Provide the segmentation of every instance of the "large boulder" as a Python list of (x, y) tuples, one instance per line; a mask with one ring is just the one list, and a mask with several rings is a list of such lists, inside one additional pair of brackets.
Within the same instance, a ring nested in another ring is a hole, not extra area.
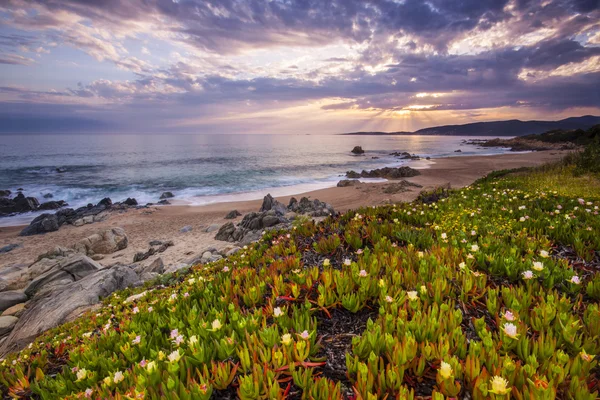
[(29, 282), (30, 278), (28, 271), (28, 264), (15, 264), (1, 268), (0, 269), (0, 291), (20, 289), (24, 288), (27, 284)]
[(226, 241), (230, 241), (231, 235), (235, 232), (236, 228), (232, 222), (228, 222), (222, 226), (221, 227), (217, 233), (215, 237), (216, 240)]
[(167, 192), (163, 192), (160, 197), (161, 200), (171, 198), (175, 197), (174, 196), (174, 194), (172, 192), (168, 191)]
[(20, 232), (19, 236), (30, 236), (39, 234), (43, 234), (48, 232), (57, 231), (60, 227), (59, 221), (57, 215), (53, 214), (44, 213), (33, 220), (30, 225), (25, 228)]
[(262, 205), (259, 211), (262, 212), (271, 211), (271, 210), (276, 212), (276, 213), (280, 215), (284, 215), (287, 211), (286, 206), (275, 199), (269, 194), (268, 194), (264, 197)]
[(43, 203), (39, 205), (38, 210), (53, 210), (58, 209), (67, 205), (68, 205), (65, 201), (61, 200), (59, 201), (50, 201)]
[(87, 255), (104, 254), (110, 254), (126, 248), (128, 244), (128, 238), (125, 232), (122, 228), (117, 227), (109, 229), (94, 234), (82, 240), (74, 245), (73, 247), (76, 251)]
[(0, 313), (5, 310), (17, 304), (21, 303), (26, 302), (28, 298), (23, 292), (17, 291), (5, 291), (0, 293)]
[(75, 282), (69, 284), (55, 292), (47, 292), (42, 296), (33, 300), (28, 306), (19, 319), (14, 328), (0, 349), (1, 355), (20, 350), (42, 333), (48, 330), (75, 318), (105, 297), (117, 290), (121, 290), (131, 286), (136, 286), (140, 284), (139, 278), (131, 268), (124, 266), (118, 266), (110, 269), (99, 271)]
[(138, 204), (137, 200), (134, 198), (128, 198), (122, 203), (129, 206), (137, 206)]
[(102, 266), (93, 260), (86, 256), (81, 254), (77, 254), (61, 260), (56, 260), (56, 263), (43, 273), (33, 279), (25, 289), (25, 294), (31, 298), (38, 292), (44, 289), (44, 291), (66, 285), (79, 280), (102, 269)]

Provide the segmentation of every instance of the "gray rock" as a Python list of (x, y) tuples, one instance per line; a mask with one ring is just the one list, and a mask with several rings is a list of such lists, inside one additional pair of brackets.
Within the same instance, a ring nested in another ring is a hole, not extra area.
[(123, 200), (123, 204), (130, 206), (137, 206), (138, 204), (137, 200), (134, 198), (127, 198), (124, 202)]
[(212, 257), (212, 253), (209, 251), (207, 251), (202, 254), (202, 259), (210, 259), (208, 258)]
[(241, 250), (241, 248), (236, 246), (228, 250), (225, 254), (227, 256), (231, 256), (235, 254)]
[(215, 237), (216, 240), (227, 241), (232, 241), (230, 239), (232, 235), (235, 231), (236, 229), (233, 223), (232, 222), (228, 222), (222, 226), (221, 227)]
[(21, 246), (18, 244), (9, 244), (1, 248), (0, 249), (0, 254), (9, 252)]
[(54, 210), (68, 205), (65, 201), (61, 200), (59, 201), (51, 201), (43, 203), (39, 205), (38, 210)]
[(43, 234), (49, 232), (56, 231), (60, 228), (58, 217), (54, 214), (44, 213), (33, 220), (30, 225), (25, 228), (20, 232), (19, 236), (30, 236), (39, 234)]
[(162, 193), (159, 199), (161, 200), (171, 198), (175, 197), (174, 196), (174, 194), (172, 192), (168, 191)]
[(209, 232), (208, 233), (219, 230), (219, 228), (222, 226), (219, 224), (210, 224), (205, 230), (205, 232)]
[(275, 199), (269, 194), (268, 194), (264, 197), (262, 205), (259, 211), (262, 212), (274, 210), (278, 215), (284, 215), (287, 211), (286, 206)]
[(117, 290), (121, 290), (127, 287), (139, 285), (141, 282), (133, 270), (125, 266), (118, 266), (106, 270), (98, 271), (80, 280), (71, 283), (56, 292), (47, 293), (42, 297), (34, 299), (19, 319), (11, 333), (0, 349), (0, 354), (5, 355), (10, 352), (20, 350), (45, 331), (75, 318), (83, 311), (98, 303), (105, 297)]
[(14, 327), (18, 321), (20, 319), (14, 316), (0, 316), (0, 336), (4, 336), (5, 335), (14, 329)]
[(163, 244), (163, 242), (159, 240), (153, 240), (149, 242), (149, 245), (152, 246), (159, 246)]
[(29, 283), (25, 290), (27, 296), (32, 297), (40, 290), (46, 286), (54, 287), (69, 282), (78, 281), (89, 275), (101, 270), (102, 266), (83, 254), (77, 254), (61, 260), (47, 271), (43, 273)]
[(297, 217), (297, 213), (290, 211), (291, 212), (287, 212), (284, 216), (287, 220), (293, 221)]
[(82, 240), (73, 246), (76, 251), (87, 255), (102, 254), (111, 254), (115, 252), (126, 248), (128, 244), (128, 238), (124, 230), (121, 228), (115, 227), (92, 235)]
[(9, 190), (0, 190), (0, 197), (6, 197), (10, 196), (12, 192)]
[(25, 287), (30, 279), (30, 276), (28, 272), (28, 268), (27, 264), (14, 264), (0, 269), (0, 291), (21, 289)]
[(238, 218), (236, 217), (243, 215), (237, 210), (232, 210), (223, 218), (228, 219), (233, 219)]
[(165, 270), (164, 264), (162, 258), (158, 257), (158, 258), (148, 265), (144, 266), (140, 266), (135, 268), (136, 273), (141, 276), (148, 273), (163, 274)]
[(1, 312), (17, 304), (22, 303), (27, 301), (27, 296), (23, 292), (17, 291), (5, 291), (0, 293), (0, 312)]
[(54, 197), (52, 193), (47, 193), (43, 195), (43, 198), (48, 199), (52, 198)]
[(186, 233), (192, 231), (193, 227), (190, 225), (186, 226), (185, 226), (182, 228), (180, 230), (181, 233)]
[(400, 182), (392, 183), (383, 188), (383, 192), (387, 194), (394, 194), (409, 191), (411, 187), (420, 188), (423, 186), (421, 185), (404, 180), (401, 180)]
[(262, 226), (265, 227), (270, 227), (278, 224), (281, 222), (279, 217), (267, 215), (262, 218)]

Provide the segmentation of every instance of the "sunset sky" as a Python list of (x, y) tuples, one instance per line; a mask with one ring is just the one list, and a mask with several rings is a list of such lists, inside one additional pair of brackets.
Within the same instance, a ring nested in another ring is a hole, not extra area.
[(493, 0), (444, 1), (440, 0), (141, 0), (39, 1), (0, 0), (0, 132), (223, 133), (333, 133), (358, 130), (412, 130), (435, 125), (516, 118), (552, 120), (587, 114), (600, 115), (600, 12), (598, 0), (563, 1)]

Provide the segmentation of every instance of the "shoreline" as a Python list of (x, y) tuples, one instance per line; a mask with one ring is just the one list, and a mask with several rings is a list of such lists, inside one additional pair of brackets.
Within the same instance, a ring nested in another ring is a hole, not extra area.
[[(107, 267), (119, 263), (127, 265), (133, 264), (133, 256), (138, 252), (147, 250), (151, 240), (172, 240), (175, 244), (164, 252), (151, 257), (141, 263), (147, 265), (161, 257), (166, 268), (175, 267), (189, 262), (211, 247), (221, 249), (233, 244), (215, 240), (215, 226), (231, 221), (237, 223), (249, 212), (258, 211), (262, 203), (262, 195), (259, 199), (212, 203), (203, 205), (185, 205), (151, 206), (147, 208), (131, 209), (121, 213), (113, 213), (104, 221), (77, 227), (68, 225), (57, 231), (35, 236), (19, 237), (19, 233), (25, 225), (0, 227), (0, 247), (15, 243), (20, 246), (7, 253), (0, 254), (0, 268), (33, 263), (39, 255), (58, 246), (67, 247), (99, 231), (115, 227), (123, 227), (129, 238), (129, 245), (124, 249), (105, 256), (97, 262)], [(385, 193), (384, 189), (395, 181), (361, 183), (355, 186), (323, 188), (293, 195), (273, 196), (286, 205), (291, 197), (317, 199), (330, 204), (338, 211), (343, 212), (363, 206), (379, 205), (391, 202), (413, 201), (421, 191), (449, 185), (454, 188), (467, 186), (479, 178), (495, 170), (534, 166), (562, 158), (567, 151), (543, 151), (530, 153), (509, 153), (496, 155), (447, 157), (432, 159), (427, 168), (420, 168), (421, 175), (405, 179), (423, 187), (397, 193)], [(243, 216), (230, 220), (224, 219), (225, 215), (236, 208)], [(181, 228), (191, 226), (193, 230), (182, 233)]]

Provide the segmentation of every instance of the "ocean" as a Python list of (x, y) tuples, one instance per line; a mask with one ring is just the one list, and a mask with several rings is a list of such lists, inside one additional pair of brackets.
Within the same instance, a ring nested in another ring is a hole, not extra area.
[[(348, 170), (372, 169), (387, 166), (409, 165), (415, 168), (426, 168), (431, 162), (401, 160), (390, 155), (391, 152), (407, 152), (421, 156), (435, 158), (450, 156), (486, 155), (502, 153), (507, 149), (491, 148), (480, 149), (475, 146), (462, 144), (463, 139), (477, 139), (452, 136), (387, 136), (295, 135), (234, 135), (226, 134), (204, 135), (8, 135), (0, 136), (0, 189), (9, 189), (14, 192), (21, 187), (25, 195), (36, 197), (43, 203), (43, 194), (53, 194), (52, 200), (64, 200), (73, 208), (91, 203), (95, 204), (104, 197), (109, 197), (115, 202), (135, 197), (139, 204), (156, 203), (164, 190), (173, 192), (177, 203), (197, 205), (226, 201), (258, 199), (270, 191), (274, 196), (294, 194), (334, 186)], [(41, 213), (30, 213), (16, 216), (0, 218), (0, 227), (26, 223)], [(364, 156), (355, 156), (349, 151), (356, 145), (362, 146), (366, 152)]]

